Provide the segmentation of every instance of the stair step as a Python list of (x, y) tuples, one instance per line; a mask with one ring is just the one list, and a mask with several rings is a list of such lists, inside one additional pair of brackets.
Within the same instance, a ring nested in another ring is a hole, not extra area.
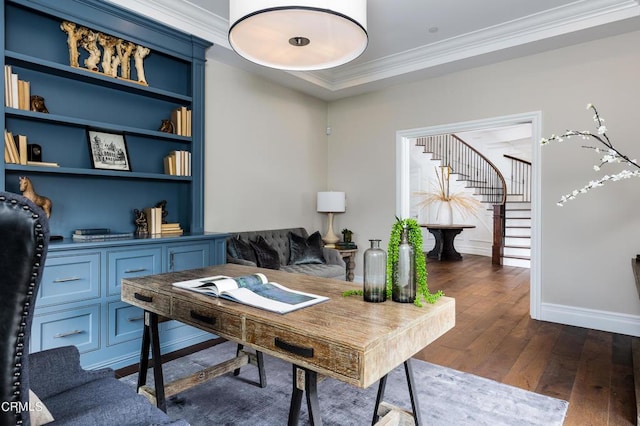
[(506, 247), (503, 250), (503, 257), (520, 258), (525, 258), (529, 259), (531, 255), (531, 250), (528, 248), (517, 249)]
[(530, 260), (526, 259), (519, 259), (506, 257), (502, 257), (502, 262), (503, 266), (508, 266), (526, 268), (530, 268)]
[(526, 260), (530, 260), (530, 257), (528, 256), (522, 256), (508, 255), (504, 255), (503, 258), (515, 259)]

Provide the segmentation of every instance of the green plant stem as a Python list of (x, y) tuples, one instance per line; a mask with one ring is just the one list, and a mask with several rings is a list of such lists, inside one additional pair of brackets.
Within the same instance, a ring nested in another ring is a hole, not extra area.
[(343, 298), (344, 297), (347, 297), (357, 295), (363, 295), (364, 293), (365, 292), (361, 289), (353, 289), (351, 290), (347, 290), (342, 293)]
[(428, 288), (427, 281), (426, 261), (423, 249), (423, 241), (421, 228), (415, 219), (397, 219), (392, 228), (388, 246), (387, 259), (387, 280), (386, 284), (387, 298), (392, 298), (393, 272), (394, 266), (398, 261), (398, 254), (403, 228), (407, 227), (408, 233), (408, 239), (414, 250), (414, 257), (417, 290), (414, 305), (422, 307), (422, 301), (432, 304), (436, 302), (444, 293), (440, 290), (435, 293), (430, 293)]

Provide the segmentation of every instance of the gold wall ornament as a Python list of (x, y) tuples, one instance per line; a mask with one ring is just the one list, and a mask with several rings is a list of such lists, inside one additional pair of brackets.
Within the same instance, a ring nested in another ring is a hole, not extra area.
[(89, 53), (89, 57), (84, 60), (84, 64), (86, 68), (92, 71), (99, 71), (98, 64), (100, 62), (101, 52), (98, 48), (97, 43), (98, 37), (98, 33), (93, 31), (89, 30), (86, 35), (82, 38), (80, 42), (82, 47)]
[[(68, 21), (63, 21), (60, 26), (61, 30), (67, 34), (67, 43), (69, 51), (69, 63), (71, 67), (87, 69), (91, 71), (141, 84), (147, 86), (144, 68), (144, 59), (152, 52), (149, 48), (124, 40), (114, 36), (91, 30)], [(79, 62), (80, 53), (79, 48), (86, 50), (90, 55), (84, 60), (82, 68)], [(132, 54), (137, 75), (137, 80), (131, 80), (131, 58)]]
[(134, 60), (137, 76), (138, 82), (142, 84), (147, 85), (148, 84), (146, 80), (143, 63), (144, 58), (150, 53), (150, 49), (140, 45), (137, 45), (134, 55)]

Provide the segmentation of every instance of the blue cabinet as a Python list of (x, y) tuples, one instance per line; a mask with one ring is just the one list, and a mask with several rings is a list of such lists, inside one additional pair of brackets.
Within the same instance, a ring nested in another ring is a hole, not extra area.
[[(42, 146), (42, 162), (57, 163), (59, 167), (14, 163), (0, 156), (0, 190), (20, 193), (19, 176), (29, 176), (36, 192), (52, 200), (51, 233), (65, 239), (51, 244), (36, 304), (31, 349), (39, 350), (70, 344), (80, 348), (82, 365), (88, 368), (108, 366), (118, 368), (138, 362), (143, 312), (120, 301), (120, 282), (122, 278), (200, 267), (225, 262), (224, 234), (204, 234), (203, 196), (204, 136), (204, 76), (205, 54), (211, 43), (143, 17), (102, 0), (4, 0), (0, 12), (4, 30), (0, 34), (3, 63), (30, 85), (30, 94), (43, 97), (48, 112), (38, 112), (4, 105), (0, 117), (2, 127), (13, 134), (26, 136), (28, 142)], [(82, 68), (89, 51), (79, 46), (79, 67), (72, 66), (66, 32), (60, 28), (64, 21), (150, 49), (143, 63), (147, 85), (138, 83), (133, 54), (130, 59), (131, 79)], [(134, 211), (154, 206), (161, 201), (166, 201), (167, 222), (180, 224), (185, 235), (168, 238), (131, 239), (100, 242), (76, 243), (71, 237), (74, 230), (80, 228), (108, 228), (116, 232), (134, 232)], [(123, 135), (131, 170), (107, 170), (94, 167), (88, 137), (88, 130)], [(210, 335), (178, 323), (166, 324), (162, 350), (171, 351), (209, 339)], [(185, 136), (160, 131), (159, 127), (179, 106), (191, 110), (191, 135)], [(191, 152), (191, 176), (166, 175), (163, 158), (173, 151)]]
[[(122, 242), (79, 243), (51, 243), (43, 274), (44, 280), (38, 292), (32, 331), (31, 349), (35, 351), (72, 344), (77, 346), (81, 353), (81, 364), (87, 368), (113, 367), (119, 368), (134, 364), (139, 360), (143, 321), (143, 311), (120, 300), (120, 279), (167, 272), (181, 268), (200, 268), (219, 263), (224, 258), (226, 234), (203, 234), (179, 237), (141, 239)], [(213, 335), (176, 321), (161, 323), (161, 340), (163, 352), (170, 352), (211, 339)]]

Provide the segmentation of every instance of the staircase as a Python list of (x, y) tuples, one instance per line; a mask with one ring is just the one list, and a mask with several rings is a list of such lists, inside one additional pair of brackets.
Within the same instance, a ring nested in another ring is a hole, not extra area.
[(507, 180), (507, 198), (505, 206), (505, 227), (502, 265), (530, 268), (531, 242), (531, 198), (530, 194), (531, 182), (531, 163), (515, 157), (504, 155), (510, 161), (511, 167), (510, 174)]
[(510, 161), (511, 169), (507, 180), (496, 166), (480, 153), (453, 134), (418, 137), (415, 145), (423, 147), (423, 152), (432, 155), (432, 159), (441, 161), (442, 165), (450, 166), (451, 174), (457, 174), (460, 180), (465, 180), (467, 188), (473, 188), (474, 194), (484, 203), (488, 204), (488, 208), (495, 211), (494, 206), (504, 206), (504, 220), (496, 214), (494, 221), (493, 264), (530, 268), (531, 238), (531, 163), (508, 155), (503, 156)]
[(510, 195), (509, 193), (505, 207), (505, 230), (502, 263), (503, 265), (530, 268), (531, 238), (531, 203), (517, 200), (517, 196)]

